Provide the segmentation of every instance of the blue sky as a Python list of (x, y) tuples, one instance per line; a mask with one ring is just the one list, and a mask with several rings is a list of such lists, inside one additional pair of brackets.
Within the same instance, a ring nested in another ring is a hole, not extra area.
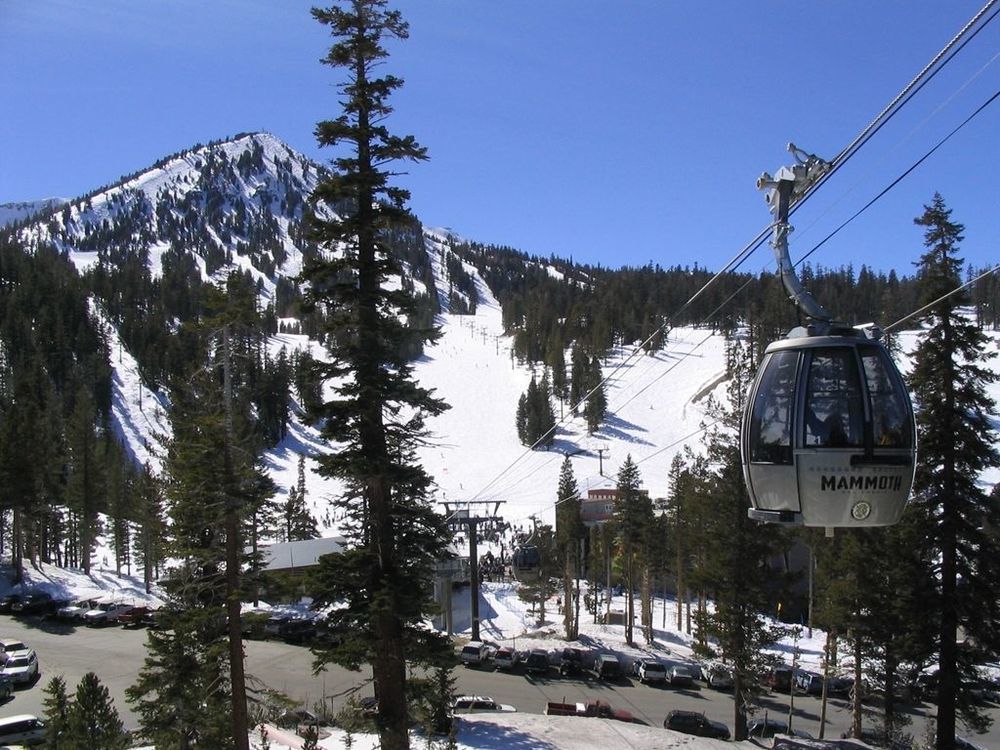
[[(386, 70), (406, 79), (390, 124), (396, 132), (413, 134), (429, 150), (430, 162), (412, 166), (400, 181), (414, 194), (410, 206), (427, 226), (449, 226), (468, 238), (610, 267), (650, 264), (720, 267), (767, 224), (770, 215), (754, 184), (758, 175), (788, 162), (787, 141), (828, 158), (840, 151), (980, 8), (985, 0), (846, 0), (828, 3), (726, 0), (711, 4), (668, 0), (399, 0), (393, 4), (410, 24), (410, 39), (392, 46)], [(100, 0), (0, 0), (0, 57), (5, 103), (0, 121), (0, 202), (81, 194), (184, 148), (244, 131), (268, 130), (309, 156), (330, 159), (313, 141), (315, 122), (337, 116), (336, 71), (318, 63), (331, 40), (299, 0)], [(810, 258), (823, 266), (860, 265), (909, 273), (922, 248), (922, 233), (911, 221), (938, 190), (966, 229), (963, 255), (980, 267), (1000, 260), (1000, 103), (996, 101), (897, 188)], [(1000, 19), (993, 22), (864, 149), (796, 215), (791, 254), (799, 258), (1000, 89)], [(756, 271), (768, 265), (771, 251), (765, 246), (744, 267)]]

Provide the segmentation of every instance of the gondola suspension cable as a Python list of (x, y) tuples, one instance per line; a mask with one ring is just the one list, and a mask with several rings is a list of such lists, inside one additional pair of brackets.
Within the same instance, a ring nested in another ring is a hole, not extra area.
[(1000, 97), (1000, 90), (998, 90), (962, 122), (945, 136), (921, 157), (857, 211), (826, 236), (795, 263), (796, 267), (802, 263), (827, 242), (884, 196), (938, 150), (942, 146), (991, 104)]
[(833, 163), (837, 165), (846, 160), (886, 124), (920, 89), (936, 76), (953, 57), (1000, 13), (1000, 7), (983, 23), (970, 34), (970, 29), (977, 25), (982, 18), (999, 0), (989, 0), (969, 21), (886, 106), (862, 131), (853, 141), (834, 158)]
[(999, 0), (989, 0), (970, 20), (883, 109), (830, 163), (830, 168), (809, 187), (795, 205), (791, 207), (790, 213), (794, 213), (799, 204), (806, 200), (850, 159), (859, 150), (873, 137), (928, 83), (970, 42), (1000, 13), (1000, 7), (993, 11), (992, 15), (980, 24), (982, 18)]
[(1000, 263), (965, 283), (901, 318), (890, 325), (882, 329), (885, 332), (890, 332), (904, 322), (920, 314), (933, 307), (941, 302), (973, 285), (982, 279), (1000, 270)]
[[(974, 278), (950, 291), (931, 302), (909, 313), (898, 320), (882, 329), (886, 333), (891, 332), (903, 323), (933, 307), (948, 298), (972, 286), (984, 278), (1000, 270), (1000, 264), (997, 265), (981, 273)], [(703, 425), (698, 429), (644, 457), (636, 462), (637, 466), (641, 465), (664, 452), (697, 436), (719, 423), (719, 419)], [(559, 498), (552, 504), (518, 520), (524, 520), (573, 499), (573, 497)]]
[[(930, 80), (953, 59), (955, 55), (991, 21), (1000, 13), (1000, 8), (965, 39), (962, 39), (999, 0), (990, 0), (975, 15), (890, 102), (830, 164), (830, 168), (806, 189), (791, 207), (789, 213), (793, 213), (873, 136)], [(694, 302), (721, 277), (740, 265), (761, 246), (773, 228), (773, 223), (762, 230), (749, 242), (719, 271), (714, 275), (671, 316), (642, 343), (647, 343), (665, 330), (669, 333), (670, 321), (676, 318)], [(474, 495), (472, 499), (477, 499), (544, 441), (555, 430), (569, 419), (568, 414), (531, 445)], [(639, 347), (596, 386), (578, 401), (569, 412), (570, 415), (596, 391), (612, 379), (638, 353)]]

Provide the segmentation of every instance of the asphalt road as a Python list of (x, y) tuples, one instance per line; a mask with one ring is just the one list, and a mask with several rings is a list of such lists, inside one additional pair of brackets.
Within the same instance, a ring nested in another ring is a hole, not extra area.
[[(43, 687), (52, 676), (61, 674), (72, 691), (85, 673), (93, 670), (108, 688), (127, 728), (137, 728), (137, 720), (124, 696), (124, 690), (134, 682), (145, 657), (145, 630), (124, 630), (118, 627), (94, 629), (35, 619), (24, 621), (0, 615), (0, 637), (20, 638), (37, 651), (42, 672), (40, 679), (30, 688), (17, 690), (12, 698), (0, 706), (0, 717), (23, 713), (43, 714)], [(592, 678), (541, 678), (460, 667), (456, 671), (458, 693), (488, 695), (503, 703), (513, 704), (519, 711), (541, 713), (548, 701), (573, 702), (600, 699), (619, 709), (625, 709), (651, 726), (661, 726), (667, 711), (677, 708), (697, 711), (733, 727), (733, 696), (703, 687), (684, 690), (648, 687), (630, 679), (611, 685)], [(247, 672), (262, 685), (279, 690), (310, 708), (323, 700), (336, 709), (345, 702), (345, 692), (359, 686), (358, 696), (372, 695), (371, 687), (365, 684), (367, 675), (332, 667), (313, 677), (311, 656), (308, 649), (278, 642), (247, 641)], [(821, 705), (818, 698), (796, 695), (793, 726), (818, 736)], [(846, 702), (836, 699), (828, 701), (825, 737), (837, 737), (850, 726), (850, 713)], [(789, 695), (776, 694), (764, 697), (763, 706), (771, 717), (788, 719)], [(991, 733), (974, 738), (977, 743), (991, 750), (1000, 750), (1000, 708), (990, 709), (996, 723)], [(933, 705), (915, 708), (911, 732), (917, 736), (924, 734), (923, 711), (933, 711)]]

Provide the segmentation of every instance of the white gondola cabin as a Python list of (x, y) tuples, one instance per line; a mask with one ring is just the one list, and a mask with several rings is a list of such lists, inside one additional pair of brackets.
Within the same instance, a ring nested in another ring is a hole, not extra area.
[(820, 326), (827, 329), (818, 336), (801, 327), (767, 348), (744, 414), (741, 439), (744, 473), (752, 504), (750, 517), (763, 521), (830, 528), (891, 525), (899, 520), (907, 501), (914, 477), (916, 440), (912, 407), (904, 382), (884, 347), (860, 329)]

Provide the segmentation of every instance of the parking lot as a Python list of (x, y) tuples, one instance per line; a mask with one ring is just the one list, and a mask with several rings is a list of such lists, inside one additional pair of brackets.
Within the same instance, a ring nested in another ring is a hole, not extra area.
[[(479, 667), (457, 667), (457, 694), (486, 695), (525, 712), (542, 713), (549, 702), (575, 703), (600, 699), (652, 726), (661, 726), (666, 713), (674, 708), (696, 711), (733, 728), (733, 703), (731, 694), (708, 688), (702, 681), (685, 688), (642, 685), (636, 677), (624, 676), (615, 680), (600, 680), (589, 670), (562, 677), (556, 668), (543, 673), (527, 674), (523, 670), (495, 671), (491, 662)], [(49, 678), (60, 673), (71, 690), (88, 671), (94, 671), (108, 688), (127, 727), (137, 728), (137, 720), (124, 698), (124, 690), (134, 682), (145, 656), (145, 629), (93, 628), (34, 617), (23, 620), (0, 615), (0, 637), (19, 638), (37, 652), (42, 676), (33, 686), (15, 691), (13, 697), (0, 704), (0, 717), (20, 713), (43, 714), (43, 689)], [(324, 700), (335, 709), (344, 703), (343, 692), (359, 686), (359, 697), (371, 694), (365, 675), (332, 666), (317, 676), (312, 676), (312, 658), (308, 649), (278, 641), (254, 640), (246, 642), (247, 673), (309, 707)], [(820, 702), (816, 697), (796, 694), (793, 728), (819, 734)], [(850, 726), (850, 713), (845, 699), (829, 700), (825, 736), (837, 737)], [(787, 720), (789, 696), (781, 692), (764, 696), (758, 716)], [(1000, 748), (1000, 729), (974, 739), (985, 748)], [(914, 708), (912, 734), (923, 733), (923, 711), (933, 711), (933, 705)], [(1000, 710), (993, 706), (990, 713), (1000, 721)], [(562, 644), (554, 640), (553, 651)]]

